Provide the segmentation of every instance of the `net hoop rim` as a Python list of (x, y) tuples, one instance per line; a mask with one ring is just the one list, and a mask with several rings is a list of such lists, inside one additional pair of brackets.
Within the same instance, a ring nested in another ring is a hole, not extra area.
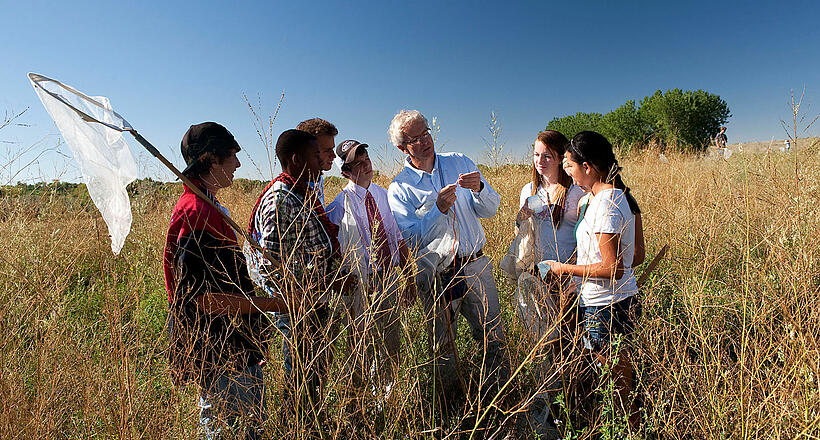
[[(80, 91), (55, 79), (30, 71), (27, 75), (32, 83), (42, 91), (65, 105), (77, 113), (84, 121), (89, 122), (98, 123), (119, 132), (134, 131), (128, 122), (120, 115), (112, 109), (110, 110), (91, 97)], [(78, 109), (68, 102), (61, 96), (54, 93), (48, 90), (39, 83), (48, 81), (52, 82), (98, 107), (111, 112), (123, 121), (124, 128), (101, 121)]]

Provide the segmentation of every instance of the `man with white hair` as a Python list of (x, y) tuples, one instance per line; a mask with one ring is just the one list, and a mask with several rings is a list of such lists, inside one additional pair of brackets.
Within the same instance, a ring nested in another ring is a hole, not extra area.
[(440, 397), (451, 396), (459, 383), (466, 383), (454, 364), (458, 355), (454, 343), (459, 315), (463, 315), (470, 326), (472, 335), (485, 349), (482, 381), (485, 386), (504, 384), (510, 374), (505, 352), (505, 336), (501, 322), (499, 301), (491, 262), (482, 249), (486, 242), (485, 233), (478, 219), (494, 217), (499, 206), (500, 196), (481, 175), (475, 164), (461, 153), (437, 154), (426, 118), (418, 111), (401, 110), (394, 118), (389, 129), (390, 141), (407, 155), (404, 167), (389, 186), (388, 197), (390, 207), (406, 241), (418, 252), (420, 273), (417, 278), (420, 297), (428, 318), (428, 332), (435, 360), (434, 365)]

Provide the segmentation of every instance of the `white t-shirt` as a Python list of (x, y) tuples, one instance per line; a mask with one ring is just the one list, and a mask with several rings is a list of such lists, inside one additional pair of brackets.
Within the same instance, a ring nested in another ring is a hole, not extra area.
[(634, 295), (638, 292), (636, 281), (632, 269), (635, 247), (635, 216), (631, 211), (624, 192), (619, 189), (608, 189), (600, 192), (592, 198), (576, 232), (577, 244), (577, 265), (588, 265), (601, 262), (602, 259), (596, 233), (620, 234), (619, 254), (622, 258), (624, 269), (623, 277), (617, 280), (598, 278), (589, 278), (581, 280), (581, 304), (585, 306), (603, 306), (612, 304)]
[[(577, 208), (579, 200), (585, 194), (581, 188), (573, 184), (568, 190), (564, 206), (564, 214), (556, 230), (550, 218), (551, 214), (549, 207), (549, 195), (546, 187), (541, 186), (535, 195), (541, 198), (545, 208), (540, 212), (536, 212), (533, 216), (535, 229), (539, 236), (538, 244), (539, 248), (540, 260), (554, 260), (567, 263), (575, 252), (576, 244), (576, 238), (574, 232), (578, 216)], [(523, 207), (526, 199), (532, 195), (532, 181), (523, 187), (520, 194), (519, 208)]]

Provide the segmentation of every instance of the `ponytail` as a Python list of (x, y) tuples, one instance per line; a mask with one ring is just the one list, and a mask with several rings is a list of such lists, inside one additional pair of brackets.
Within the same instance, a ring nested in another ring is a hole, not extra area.
[(632, 213), (636, 215), (641, 213), (641, 211), (636, 200), (632, 195), (630, 191), (630, 188), (625, 185), (620, 175), (618, 173), (612, 181), (614, 187), (623, 191), (626, 197), (629, 206)]

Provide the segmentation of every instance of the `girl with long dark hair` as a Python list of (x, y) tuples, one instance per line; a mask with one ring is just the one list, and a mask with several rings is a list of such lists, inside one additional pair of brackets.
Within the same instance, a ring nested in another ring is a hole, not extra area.
[[(589, 193), (591, 198), (576, 229), (577, 251), (577, 264), (549, 260), (550, 272), (556, 275), (574, 275), (580, 286), (580, 300), (583, 308), (584, 346), (593, 352), (600, 363), (613, 362), (616, 388), (623, 406), (629, 412), (631, 424), (637, 425), (638, 415), (628, 398), (633, 386), (633, 369), (629, 359), (629, 336), (635, 329), (642, 310), (637, 297), (638, 289), (632, 268), (643, 262), (645, 254), (640, 207), (621, 177), (621, 170), (610, 142), (598, 132), (584, 131), (575, 135), (569, 144), (564, 156), (564, 168), (576, 184)], [(612, 347), (619, 337), (625, 338), (615, 351)]]

